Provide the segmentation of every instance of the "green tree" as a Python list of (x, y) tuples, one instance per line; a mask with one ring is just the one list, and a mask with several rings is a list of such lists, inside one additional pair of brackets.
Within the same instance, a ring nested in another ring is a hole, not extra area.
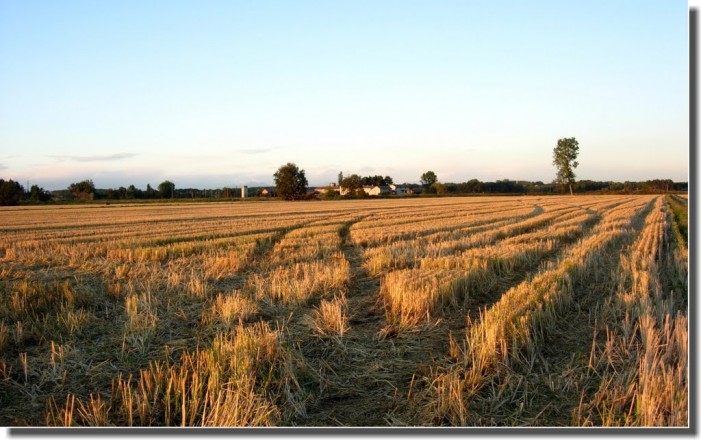
[(436, 182), (431, 185), (431, 192), (432, 192), (436, 194), (443, 194), (447, 193), (447, 189), (445, 185), (439, 182)]
[(24, 188), (19, 183), (12, 180), (11, 179), (6, 181), (0, 178), (0, 206), (14, 206), (19, 204), (22, 199), (24, 195)]
[(358, 196), (360, 192), (364, 193), (362, 179), (358, 174), (354, 174), (350, 176), (343, 179), (340, 185), (342, 189), (346, 196)]
[(333, 185), (328, 185), (330, 186), (327, 186), (325, 191), (322, 196), (325, 199), (338, 199), (340, 196), (340, 194), (337, 187)]
[(339, 171), (338, 178), (338, 185), (340, 186), (342, 182), (344, 177), (343, 176), (342, 170), (340, 173)]
[(137, 188), (132, 183), (127, 189), (127, 199), (138, 199), (143, 198), (143, 191)]
[(571, 195), (573, 195), (573, 185), (576, 177), (574, 170), (578, 165), (577, 158), (579, 151), (579, 145), (577, 140), (573, 137), (559, 139), (556, 146), (553, 151), (553, 165), (557, 167), (556, 182), (563, 185), (568, 185)]
[(362, 184), (365, 185), (376, 186), (374, 185), (381, 186), (386, 186), (392, 184), (392, 178), (389, 176), (383, 177), (380, 175), (370, 176), (362, 177)]
[(427, 171), (421, 175), (420, 183), (427, 189), (431, 188), (432, 185), (437, 182), (437, 175), (432, 171)]
[(50, 193), (37, 185), (32, 185), (29, 195), (29, 199), (33, 202), (45, 202), (51, 200), (51, 193)]
[(68, 190), (72, 193), (74, 197), (83, 200), (93, 200), (95, 197), (95, 187), (93, 182), (91, 179), (87, 179), (80, 182), (70, 184)]
[(278, 195), (285, 200), (300, 200), (306, 195), (308, 182), (305, 176), (305, 171), (300, 169), (293, 163), (288, 163), (280, 167), (273, 175), (278, 192)]
[(156, 198), (157, 196), (157, 192), (156, 190), (152, 188), (150, 184), (147, 184), (147, 187), (144, 193), (144, 197), (148, 199)]
[(174, 183), (168, 180), (164, 181), (158, 185), (158, 191), (160, 195), (161, 198), (173, 198), (175, 185)]

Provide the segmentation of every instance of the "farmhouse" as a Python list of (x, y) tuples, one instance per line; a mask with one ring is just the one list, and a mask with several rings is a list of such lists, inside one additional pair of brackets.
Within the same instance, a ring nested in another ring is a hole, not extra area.
[(330, 191), (341, 193), (342, 193), (341, 187), (335, 183), (331, 182), (327, 187), (318, 187), (314, 189), (314, 193), (317, 194), (325, 194)]
[(389, 186), (369, 185), (364, 185), (363, 190), (369, 195), (373, 196), (386, 195), (390, 194), (392, 190)]
[(275, 187), (262, 187), (264, 188), (260, 188), (256, 191), (258, 196), (267, 197), (273, 197), (277, 196), (277, 188)]
[(392, 194), (400, 195), (404, 195), (413, 194), (413, 192), (410, 187), (396, 185), (394, 184), (390, 184), (389, 186), (391, 190)]
[[(375, 196), (395, 194), (395, 189), (391, 188), (395, 185), (363, 185), (362, 188), (365, 193), (370, 196)], [(323, 188), (324, 193), (329, 190), (339, 191), (341, 195), (345, 195), (349, 193), (348, 189), (338, 186), (333, 185), (328, 188)], [(407, 194), (407, 192), (403, 192), (402, 194)]]

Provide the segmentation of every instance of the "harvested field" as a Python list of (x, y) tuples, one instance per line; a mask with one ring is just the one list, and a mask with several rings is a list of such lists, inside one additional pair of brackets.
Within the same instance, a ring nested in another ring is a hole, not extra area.
[(688, 278), (686, 199), (674, 196), (622, 196), (425, 198), (312, 202), (263, 202), (188, 204), (100, 205), (0, 208), (0, 318), (0, 424), (10, 426), (688, 426)]

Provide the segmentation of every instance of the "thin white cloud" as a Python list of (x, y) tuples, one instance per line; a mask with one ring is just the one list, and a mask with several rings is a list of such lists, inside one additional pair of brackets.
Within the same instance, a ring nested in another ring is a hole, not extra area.
[(277, 149), (276, 147), (270, 147), (268, 148), (256, 148), (244, 149), (236, 150), (240, 153), (246, 154), (250, 155), (267, 153), (273, 151)]
[(59, 161), (91, 162), (100, 162), (121, 160), (131, 158), (137, 156), (137, 154), (131, 153), (115, 153), (117, 154), (105, 155), (83, 156), (64, 155), (60, 155), (50, 156), (50, 157)]

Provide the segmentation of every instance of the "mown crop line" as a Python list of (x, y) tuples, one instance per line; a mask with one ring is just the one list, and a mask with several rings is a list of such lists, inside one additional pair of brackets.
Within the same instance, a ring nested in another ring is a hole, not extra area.
[[(438, 231), (434, 230), (429, 234), (416, 237), (409, 235), (401, 237), (397, 235), (393, 236), (394, 241), (384, 245), (382, 248), (377, 248), (367, 245), (362, 238), (354, 237), (354, 240), (361, 243), (366, 249), (365, 253), (378, 253), (373, 249), (379, 249), (378, 258), (385, 259), (387, 258), (381, 254), (394, 254), (394, 250), (401, 251), (410, 249), (414, 252), (419, 251), (414, 260), (423, 256), (425, 252), (433, 243), (432, 235), (443, 232), (453, 233), (455, 231), (461, 231), (464, 236), (470, 240), (468, 244), (460, 244), (456, 245), (456, 250), (462, 249), (464, 250), (484, 244), (488, 244), (489, 240), (474, 241), (470, 237), (480, 232), (489, 229), (498, 219), (473, 220), (461, 225), (442, 228)], [(381, 266), (379, 271), (374, 267), (372, 260), (367, 262), (372, 273), (377, 275), (381, 270)], [(517, 217), (506, 222), (505, 228), (511, 224), (520, 222), (523, 217)], [(413, 266), (411, 260), (407, 260), (405, 265), (396, 266), (394, 260), (390, 266), (399, 269), (408, 265)]]
[(321, 228), (314, 222), (286, 233), (284, 237), (274, 242), (266, 254), (262, 256), (258, 267), (261, 274), (266, 272), (271, 273), (277, 270), (284, 270), (297, 264), (314, 264), (321, 261), (337, 259), (337, 254), (343, 249), (342, 240), (340, 236), (345, 222), (341, 221), (334, 223), (330, 223), (325, 219)]
[[(220, 216), (218, 217), (199, 217), (195, 218), (189, 217), (182, 217), (166, 219), (142, 219), (136, 222), (131, 219), (121, 220), (117, 223), (113, 222), (95, 223), (89, 223), (84, 225), (93, 228), (127, 226), (139, 226), (143, 228), (157, 224), (181, 223), (185, 220), (193, 222), (198, 222), (204, 220), (232, 220), (237, 218), (245, 218), (242, 216)], [(74, 227), (74, 222), (69, 223), (49, 226), (44, 226), (37, 228), (33, 225), (17, 228), (0, 228), (0, 232), (5, 232), (9, 233), (22, 232), (30, 230), (40, 233), (44, 231), (69, 230)], [(264, 216), (262, 213), (260, 216)]]
[[(490, 376), (485, 380), (486, 384), (474, 391), (472, 399), (473, 413), (479, 414), (479, 418), (496, 417), (509, 423), (521, 423), (554, 426), (568, 426), (573, 424), (572, 413), (576, 411), (580, 397), (577, 392), (584, 386), (590, 386), (581, 381), (587, 366), (587, 353), (591, 347), (588, 338), (592, 335), (594, 324), (592, 314), (599, 310), (601, 302), (606, 302), (615, 292), (610, 290), (606, 296), (607, 286), (612, 283), (613, 273), (606, 270), (617, 264), (616, 254), (609, 258), (597, 258), (593, 265), (585, 269), (598, 274), (591, 280), (573, 276), (571, 286), (572, 296), (569, 306), (566, 302), (553, 309), (551, 317), (545, 324), (537, 324), (530, 332), (530, 343), (512, 344), (508, 360), (496, 375)], [(499, 405), (492, 392), (494, 388), (500, 389), (507, 404)], [(537, 396), (528, 405), (522, 406), (522, 394)], [(571, 353), (568, 359), (565, 353)]]
[(304, 412), (304, 404), (299, 398), (299, 388), (290, 353), (281, 343), (281, 330), (272, 330), (265, 323), (249, 327), (239, 326), (232, 331), (217, 334), (210, 347), (197, 349), (184, 353), (177, 362), (151, 362), (148, 367), (139, 371), (138, 379), (130, 374), (126, 379), (121, 374), (112, 383), (112, 390), (108, 397), (109, 405), (95, 404), (102, 397), (77, 398), (71, 392), (67, 396), (67, 403), (60, 407), (51, 398), (47, 415), (47, 425), (77, 425), (102, 426), (115, 424), (125, 426), (265, 426), (286, 422), (295, 412)]
[[(380, 238), (375, 238), (367, 237), (368, 233), (367, 230), (363, 230), (353, 231), (354, 241), (366, 248), (370, 248), (374, 246), (392, 244), (398, 242), (419, 239), (423, 237), (442, 232), (451, 231), (459, 228), (476, 227), (488, 225), (501, 218), (509, 218), (508, 210), (505, 214), (503, 210), (498, 212), (504, 216), (500, 217), (487, 217), (472, 215), (461, 221), (448, 226), (438, 226), (391, 233), (382, 232)], [(542, 210), (539, 206), (528, 212), (528, 213), (510, 218), (514, 221), (528, 218), (539, 215)], [(422, 221), (428, 223), (434, 223), (441, 218), (432, 218)], [(377, 227), (383, 231), (387, 230)], [(520, 206), (519, 209), (524, 209)], [(454, 217), (454, 214), (449, 217)]]
[(589, 425), (597, 423), (608, 426), (688, 426), (688, 322), (686, 314), (686, 286), (682, 286), (683, 296), (675, 298), (667, 293), (678, 284), (672, 284), (664, 278), (675, 278), (678, 272), (684, 279), (688, 269), (688, 263), (679, 250), (680, 243), (671, 239), (671, 222), (665, 199), (659, 197), (653, 214), (648, 217), (644, 231), (631, 248), (630, 256), (621, 260), (620, 273), (632, 275), (619, 277), (619, 294), (603, 309), (607, 317), (599, 330), (606, 338), (593, 338), (588, 377), (602, 377), (599, 387), (592, 387), (583, 394), (576, 416), (579, 423)]
[[(557, 267), (542, 272), (534, 278), (506, 292), (498, 302), (484, 312), (478, 322), (468, 328), (463, 348), (455, 351), (455, 364), (448, 367), (447, 372), (432, 378), (427, 378), (430, 413), (433, 420), (451, 420), (455, 423), (464, 424), (479, 416), (471, 411), (467, 403), (481, 390), (488, 381), (516, 359), (522, 349), (537, 353), (542, 334), (550, 329), (551, 323), (573, 303), (573, 281), (586, 272), (588, 267), (595, 263), (596, 256), (618, 246), (623, 238), (632, 234), (632, 229), (621, 229), (601, 235), (600, 230), (606, 230), (608, 225), (616, 223), (618, 216), (609, 215), (587, 236), (568, 249)], [(652, 207), (652, 201), (643, 209), (638, 208), (629, 219), (629, 227), (635, 227)], [(462, 390), (458, 401), (453, 394), (445, 395), (444, 390), (456, 388)], [(455, 369), (465, 372), (458, 375), (449, 372)]]
[[(491, 209), (484, 211), (472, 209), (466, 212), (452, 208), (443, 208), (439, 211), (425, 210), (414, 212), (399, 212), (397, 215), (401, 214), (400, 221), (388, 219), (378, 214), (369, 217), (366, 222), (357, 225), (356, 232), (370, 233), (376, 230), (416, 228), (430, 223), (434, 223), (440, 221), (451, 223), (450, 220), (457, 224), (461, 224), (466, 221), (472, 221), (476, 219), (491, 217), (494, 213), (515, 212), (526, 211), (534, 205), (520, 203), (518, 204), (503, 206), (498, 210)], [(406, 219), (407, 216), (411, 218)], [(465, 217), (461, 219), (458, 217)]]
[[(477, 307), (486, 307), (498, 299), (497, 293), (522, 281), (531, 277), (544, 263), (560, 256), (563, 248), (583, 235), (600, 220), (600, 216), (593, 214), (572, 231), (567, 230), (560, 237), (557, 233), (547, 240), (519, 244), (519, 248), (512, 247), (502, 248), (497, 244), (473, 249), (457, 256), (436, 258), (425, 258), (421, 260), (419, 272), (409, 270), (389, 274), (383, 281), (382, 288), (385, 311), (389, 324), (383, 331), (383, 335), (393, 335), (399, 332), (416, 331), (421, 328), (420, 323), (428, 323), (443, 316), (452, 309), (473, 310)], [(416, 278), (416, 274), (421, 274), (421, 278)], [(407, 280), (404, 274), (411, 275)], [(524, 271), (523, 277), (518, 275)]]
[[(430, 206), (425, 206), (420, 208), (404, 209), (381, 209), (369, 216), (371, 221), (362, 228), (393, 227), (424, 221), (427, 215), (433, 218), (439, 219), (453, 218), (455, 209), (459, 207), (461, 208), (465, 206), (464, 202), (440, 204), (438, 207)], [(469, 205), (472, 208), (470, 212), (476, 215), (481, 215), (486, 212), (492, 213), (500, 211), (504, 209), (516, 209), (518, 206), (523, 207), (523, 202), (514, 202), (508, 204), (500, 210), (496, 210), (488, 205), (490, 203), (474, 204)]]
[[(577, 213), (577, 209), (573, 209), (559, 215), (550, 213), (543, 214), (542, 218), (537, 217), (523, 220), (517, 219), (493, 231), (478, 233), (481, 228), (475, 228), (469, 233), (465, 232), (465, 238), (457, 240), (447, 246), (440, 243), (423, 243), (417, 240), (413, 247), (401, 246), (395, 246), (382, 248), (378, 251), (366, 250), (366, 264), (372, 274), (379, 275), (389, 268), (396, 270), (413, 269), (421, 265), (423, 260), (435, 258), (449, 258), (469, 251), (478, 252), (516, 239), (520, 236), (539, 231), (545, 233), (554, 226), (563, 222), (568, 223), (582, 215)], [(600, 214), (593, 212), (587, 212), (589, 219), (596, 218)], [(586, 228), (588, 220), (582, 222), (582, 227)], [(544, 241), (549, 238), (543, 237)], [(408, 252), (412, 253), (407, 256)]]
[[(328, 254), (324, 253), (325, 258), (314, 257), (307, 261), (285, 258), (284, 247), (278, 249), (278, 245), (284, 245), (287, 237), (294, 231), (301, 231), (305, 228), (314, 227), (314, 222), (304, 222), (281, 231), (272, 239), (266, 242), (263, 248), (256, 251), (254, 261), (260, 261), (259, 269), (247, 274), (243, 289), (254, 298), (267, 304), (267, 308), (273, 309), (278, 306), (293, 307), (308, 305), (334, 292), (344, 295), (347, 290), (350, 274), (350, 263), (346, 260), (341, 248), (340, 239), (344, 222), (339, 222), (337, 226), (322, 219), (323, 226), (319, 229), (326, 235), (337, 238), (338, 242), (329, 247)], [(276, 252), (282, 252), (278, 258), (272, 258)], [(296, 243), (297, 238), (291, 238), (291, 243)], [(307, 237), (306, 242), (316, 243)], [(332, 235), (327, 229), (336, 230)], [(272, 265), (267, 261), (274, 261)]]
[[(400, 217), (396, 217), (402, 220), (390, 220), (384, 217), (375, 218), (371, 223), (364, 225), (364, 229), (369, 229), (389, 227), (400, 227), (412, 225), (430, 220), (440, 220), (453, 219), (455, 215), (454, 207), (460, 207), (461, 205), (452, 206), (442, 206), (441, 211), (430, 211), (422, 210), (416, 212), (416, 216), (406, 219), (407, 213), (402, 212)], [(502, 212), (505, 210), (510, 211), (522, 209), (525, 207), (520, 203), (501, 207), (501, 209), (496, 209), (492, 207), (486, 206), (482, 210), (475, 207), (469, 211), (469, 216), (480, 217)]]
[(669, 197), (670, 197), (676, 201), (677, 201), (685, 205), (685, 206), (688, 205), (688, 198), (682, 197), (678, 194), (670, 194)]

